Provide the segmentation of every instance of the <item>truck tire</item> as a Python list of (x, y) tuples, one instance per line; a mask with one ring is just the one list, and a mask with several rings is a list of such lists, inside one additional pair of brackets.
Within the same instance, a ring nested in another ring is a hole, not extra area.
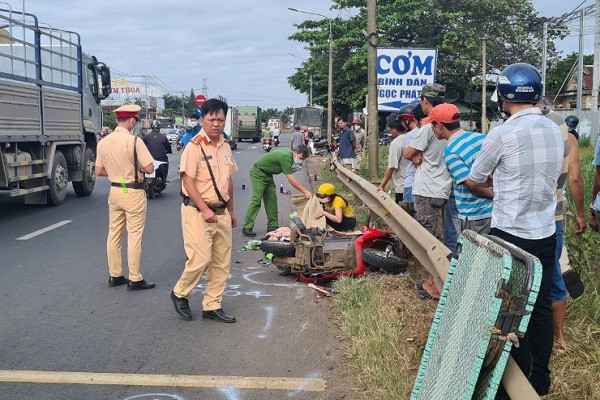
[(72, 182), (74, 190), (78, 197), (83, 197), (90, 196), (93, 191), (95, 184), (96, 177), (95, 172), (95, 157), (93, 152), (90, 148), (86, 148), (84, 156), (84, 166), (83, 177), (82, 181), (76, 182)]
[(253, 138), (252, 140), (254, 143), (259, 142), (260, 138)]
[(362, 256), (364, 263), (371, 267), (373, 269), (380, 269), (390, 273), (398, 274), (405, 271), (408, 265), (408, 261), (394, 254), (386, 255), (385, 251), (372, 248), (363, 249)]
[(295, 248), (293, 244), (289, 242), (271, 241), (262, 241), (259, 247), (264, 253), (271, 253), (275, 256), (290, 257), (295, 257)]
[(57, 150), (54, 156), (53, 164), (48, 181), (47, 201), (50, 206), (59, 206), (65, 199), (68, 187), (68, 172), (66, 159), (61, 151)]

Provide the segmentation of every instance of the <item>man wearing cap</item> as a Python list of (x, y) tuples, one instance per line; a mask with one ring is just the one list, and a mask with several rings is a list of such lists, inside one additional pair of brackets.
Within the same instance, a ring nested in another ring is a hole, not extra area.
[(378, 191), (384, 190), (390, 178), (393, 179), (395, 194), (395, 202), (399, 203), (403, 201), (404, 183), (406, 171), (406, 166), (411, 162), (403, 157), (403, 148), (406, 130), (402, 123), (402, 116), (398, 113), (393, 113), (386, 118), (386, 124), (389, 129), (390, 133), (394, 139), (390, 142), (388, 157), (388, 165), (381, 183), (378, 187)]
[(362, 127), (362, 122), (360, 118), (354, 118), (353, 125), (352, 129), (356, 140), (356, 145), (355, 154), (356, 152), (355, 161), (355, 170), (359, 168), (362, 160), (363, 149), (365, 145), (365, 140), (366, 138), (365, 131)]
[(302, 131), (300, 125), (295, 125), (294, 130), (292, 134), (291, 140), (291, 144), (290, 144), (292, 151), (297, 151), (298, 148), (303, 145), (304, 141), (304, 136)]
[(260, 210), (262, 201), (264, 201), (265, 210), (267, 215), (267, 231), (272, 231), (279, 227), (276, 189), (273, 176), (283, 173), (286, 177), (291, 186), (302, 192), (307, 199), (312, 198), (312, 193), (306, 189), (294, 178), (293, 174), (301, 169), (302, 160), (307, 158), (309, 154), (308, 148), (304, 145), (300, 145), (297, 149), (280, 149), (262, 156), (253, 166), (250, 171), (250, 177), (253, 192), (251, 200), (248, 206), (242, 231), (243, 235), (252, 237), (257, 235), (253, 230), (257, 215)]
[[(143, 172), (150, 173), (154, 171), (153, 158), (142, 140), (131, 134), (136, 124), (139, 120), (137, 114), (141, 108), (137, 105), (124, 105), (115, 110), (117, 125), (115, 131), (97, 144), (96, 176), (107, 176), (111, 182), (111, 186), (108, 199), (109, 211), (109, 230), (107, 242), (107, 254), (109, 270), (108, 286), (116, 286), (127, 284), (127, 290), (141, 290), (155, 287), (154, 283), (146, 282), (140, 273), (141, 243), (145, 223), (147, 203), (146, 194), (143, 188)], [(126, 225), (128, 234), (127, 255), (129, 271), (129, 279), (124, 278), (122, 271), (122, 252), (123, 230)]]
[[(417, 213), (417, 221), (440, 241), (444, 242), (444, 224), (446, 203), (450, 195), (452, 182), (443, 158), (443, 152), (446, 144), (446, 140), (436, 140), (431, 123), (423, 119), (419, 133), (404, 152), (404, 157), (417, 165), (413, 188)], [(421, 105), (423, 113), (428, 115), (435, 106), (442, 103), (445, 96), (445, 87), (437, 83), (430, 83), (423, 87), (421, 95)], [(438, 288), (435, 287), (433, 278), (430, 274), (426, 282), (415, 287), (423, 297), (439, 298), (440, 294)], [(420, 154), (421, 158), (419, 165), (418, 161)]]
[(464, 131), (460, 126), (461, 116), (457, 107), (453, 104), (443, 103), (433, 108), (429, 116), (425, 120), (431, 122), (434, 133), (438, 139), (448, 141), (444, 153), (444, 159), (453, 182), (460, 225), (459, 233), (466, 229), (474, 231), (480, 234), (487, 234), (490, 228), (492, 207), (493, 191), (489, 188), (480, 187), (474, 184), (468, 179), (471, 167), (476, 157), (479, 153), (485, 136), (478, 133)]
[(181, 212), (184, 246), (187, 257), (184, 270), (170, 295), (177, 313), (187, 320), (193, 319), (188, 300), (192, 292), (205, 272), (207, 277), (206, 287), (202, 304), (204, 318), (227, 323), (235, 323), (235, 317), (225, 314), (221, 306), (222, 296), (226, 286), (230, 268), (232, 240), (232, 228), (237, 225), (233, 204), (233, 186), (231, 175), (238, 170), (229, 145), (221, 135), (225, 124), (228, 105), (224, 102), (217, 99), (209, 99), (202, 106), (202, 129), (185, 148), (182, 154), (180, 168), (183, 201)]

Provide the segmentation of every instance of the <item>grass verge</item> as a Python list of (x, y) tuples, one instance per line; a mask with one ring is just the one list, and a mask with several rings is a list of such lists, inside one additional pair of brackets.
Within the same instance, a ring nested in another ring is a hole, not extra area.
[[(339, 323), (341, 334), (347, 344), (347, 358), (357, 372), (356, 381), (368, 394), (370, 399), (403, 399), (409, 397), (437, 303), (419, 300), (408, 287), (414, 281), (418, 281), (423, 269), (413, 265), (406, 276), (400, 277), (369, 274), (358, 280), (343, 279), (336, 282), (334, 300), (339, 310)], [(566, 350), (555, 347), (550, 366), (553, 382), (551, 393), (544, 399), (560, 400), (581, 399), (600, 399), (600, 234), (589, 230), (579, 238), (573, 235), (572, 216), (568, 216), (566, 227), (566, 243), (571, 264), (580, 273), (586, 287), (585, 295), (575, 300), (569, 299), (565, 326)], [(591, 187), (595, 170), (591, 164), (593, 149), (584, 146), (581, 151), (581, 162), (586, 188), (586, 209), (591, 200)], [(350, 195), (344, 185), (328, 170), (324, 170), (320, 180), (333, 183), (342, 194)], [(364, 162), (360, 169), (368, 173)], [(357, 212), (366, 214), (368, 210), (359, 211), (359, 206)]]

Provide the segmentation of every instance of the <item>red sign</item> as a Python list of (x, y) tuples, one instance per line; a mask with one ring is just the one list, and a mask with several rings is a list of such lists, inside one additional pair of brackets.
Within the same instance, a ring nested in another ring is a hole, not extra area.
[(199, 107), (201, 107), (206, 101), (206, 97), (202, 95), (199, 95), (195, 97), (195, 104)]

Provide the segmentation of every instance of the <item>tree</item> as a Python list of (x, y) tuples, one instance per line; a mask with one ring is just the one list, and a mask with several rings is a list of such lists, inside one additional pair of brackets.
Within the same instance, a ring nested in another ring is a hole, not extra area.
[[(573, 52), (565, 57), (556, 61), (548, 68), (546, 78), (546, 92), (550, 94), (557, 94), (563, 84), (568, 77), (570, 72), (572, 72), (573, 66), (575, 66), (574, 72), (577, 70), (578, 53)], [(593, 64), (593, 55), (584, 55), (584, 65)], [(564, 90), (563, 86), (562, 90)]]
[[(381, 38), (380, 47), (395, 47), (438, 48), (437, 81), (446, 85), (448, 97), (460, 97), (472, 87), (473, 83), (467, 71), (472, 71), (472, 75), (481, 77), (481, 39), (487, 37), (487, 55), (488, 73), (493, 73), (514, 62), (528, 62), (539, 67), (541, 60), (541, 41), (544, 18), (538, 17), (530, 0), (457, 0), (453, 2), (442, 0), (379, 0), (377, 4), (377, 23)], [(342, 10), (358, 10), (357, 14), (346, 20), (336, 18), (332, 20), (334, 47), (334, 84), (333, 103), (334, 113), (347, 115), (352, 109), (364, 107), (367, 90), (367, 45), (362, 31), (366, 28), (366, 8), (364, 0), (332, 0), (332, 8)], [(300, 92), (308, 93), (309, 87), (308, 79), (311, 71), (313, 75), (313, 101), (322, 106), (327, 105), (327, 40), (329, 33), (329, 24), (327, 20), (307, 20), (297, 25), (299, 31), (291, 35), (289, 39), (307, 43), (311, 56), (287, 81)], [(554, 44), (549, 39), (548, 52), (551, 60), (557, 57)], [(560, 36), (559, 26), (549, 32), (549, 38)]]
[(113, 130), (115, 129), (117, 125), (116, 121), (116, 117), (114, 113), (110, 112), (111, 113), (103, 113), (103, 118), (102, 122), (103, 126), (106, 126)]

